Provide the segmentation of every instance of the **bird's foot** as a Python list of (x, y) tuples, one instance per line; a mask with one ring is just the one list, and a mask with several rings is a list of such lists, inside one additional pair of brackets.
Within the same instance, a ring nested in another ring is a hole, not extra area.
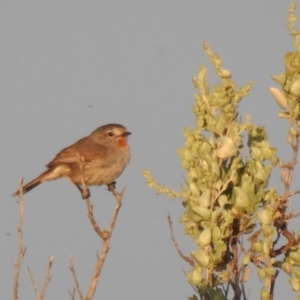
[(81, 193), (82, 197), (82, 199), (86, 199), (90, 197), (90, 191), (87, 187), (86, 189), (82, 189)]
[(110, 192), (114, 192), (116, 187), (116, 181), (113, 181), (113, 182), (107, 185), (108, 189)]
[(84, 189), (80, 187), (80, 186), (76, 184), (76, 186), (80, 192), (82, 196), (82, 199), (86, 199), (90, 197), (90, 190), (87, 188)]

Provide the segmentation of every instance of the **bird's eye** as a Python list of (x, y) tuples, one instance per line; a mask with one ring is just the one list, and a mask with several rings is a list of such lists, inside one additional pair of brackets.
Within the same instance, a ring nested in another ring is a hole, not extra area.
[(110, 131), (109, 133), (108, 131), (108, 134), (110, 137), (114, 136), (114, 133)]

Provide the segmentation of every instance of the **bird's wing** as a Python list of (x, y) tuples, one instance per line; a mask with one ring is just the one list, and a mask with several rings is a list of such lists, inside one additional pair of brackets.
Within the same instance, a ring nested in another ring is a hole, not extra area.
[(49, 168), (59, 165), (64, 164), (78, 163), (79, 161), (78, 155), (83, 158), (87, 162), (97, 161), (105, 158), (108, 151), (108, 147), (94, 142), (89, 138), (85, 137), (74, 144), (60, 151), (52, 161), (50, 161), (46, 167)]

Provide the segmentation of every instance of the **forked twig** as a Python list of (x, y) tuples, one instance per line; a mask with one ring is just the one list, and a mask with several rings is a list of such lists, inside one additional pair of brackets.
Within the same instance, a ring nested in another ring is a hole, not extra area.
[(86, 198), (85, 201), (87, 206), (88, 214), (88, 218), (89, 218), (92, 225), (96, 233), (103, 239), (105, 239), (107, 237), (107, 233), (106, 231), (102, 231), (98, 225), (94, 217), (93, 210), (93, 206), (89, 198)]
[(100, 254), (97, 259), (96, 265), (93, 276), (90, 283), (87, 295), (85, 300), (90, 300), (93, 298), (100, 276), (106, 257), (110, 247), (109, 248), (110, 240), (111, 236), (116, 223), (117, 216), (122, 204), (122, 199), (125, 189), (123, 189), (121, 193), (116, 193), (115, 191), (116, 197), (116, 204), (110, 223), (108, 230), (103, 231), (105, 232), (105, 233), (104, 237), (100, 236), (102, 238), (103, 242), (102, 248)]
[(41, 292), (39, 292), (33, 276), (33, 274), (30, 269), (31, 268), (27, 268), (32, 285), (35, 292), (36, 298), (38, 300), (44, 300), (47, 287), (51, 279), (51, 271), (53, 263), (54, 257), (55, 256), (51, 256), (49, 260), (47, 269), (46, 274)]
[(69, 268), (72, 274), (75, 286), (72, 294), (69, 292), (71, 299), (75, 299), (75, 289), (79, 295), (80, 300), (84, 300), (84, 298), (80, 288), (78, 280), (76, 274), (73, 259), (74, 258), (70, 257), (70, 263)]
[[(79, 286), (74, 267), (72, 259), (70, 268), (72, 272), (76, 290), (80, 296), (80, 299), (91, 300), (95, 293), (96, 289), (105, 260), (110, 247), (110, 239), (116, 223), (118, 213), (122, 205), (122, 199), (125, 189), (123, 189), (121, 193), (115, 192), (115, 184), (113, 183), (107, 186), (114, 196), (116, 200), (116, 204), (113, 212), (109, 226), (108, 230), (101, 230), (94, 217), (93, 210), (93, 206), (88, 196), (85, 200), (88, 212), (88, 217), (90, 221), (93, 228), (97, 234), (103, 241), (102, 248), (100, 254), (101, 255), (97, 255), (97, 260), (93, 275), (89, 286), (87, 294), (84, 299), (80, 291)], [(78, 161), (82, 175), (82, 191), (87, 191), (88, 190), (86, 186), (84, 172), (84, 166), (85, 162), (84, 158), (78, 155)], [(73, 294), (70, 294), (72, 298)]]
[(189, 263), (192, 267), (194, 266), (194, 262), (192, 258), (184, 255), (181, 250), (180, 250), (178, 245), (175, 239), (175, 238), (174, 234), (173, 229), (172, 223), (169, 211), (168, 213), (168, 222), (170, 230), (171, 236), (171, 241), (172, 241), (175, 248), (179, 256), (185, 261)]

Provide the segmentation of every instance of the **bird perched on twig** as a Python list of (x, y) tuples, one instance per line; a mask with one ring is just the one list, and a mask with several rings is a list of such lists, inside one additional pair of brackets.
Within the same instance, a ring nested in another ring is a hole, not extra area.
[[(69, 181), (76, 185), (80, 191), (83, 199), (89, 198), (91, 192), (85, 187), (96, 185), (96, 186), (107, 185), (109, 189), (114, 188), (115, 183), (115, 179), (119, 177), (126, 166), (129, 162), (130, 158), (130, 150), (127, 141), (127, 137), (131, 134), (124, 126), (117, 124), (108, 124), (98, 128), (88, 136), (81, 139), (72, 145), (60, 151), (53, 160), (48, 163), (47, 170), (31, 181), (22, 187), (22, 193), (24, 194), (43, 182), (57, 179), (65, 176)], [(11, 196), (16, 196), (20, 194), (20, 190), (18, 190)]]

